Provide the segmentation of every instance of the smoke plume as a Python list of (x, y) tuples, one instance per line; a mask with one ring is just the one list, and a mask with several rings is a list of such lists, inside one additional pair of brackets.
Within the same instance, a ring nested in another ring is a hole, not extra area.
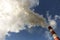
[(46, 27), (47, 26), (46, 19), (38, 14), (39, 13), (36, 13), (30, 10), (30, 8), (35, 6), (38, 5), (39, 5), (39, 0), (0, 0), (0, 40), (5, 40), (5, 36), (8, 35), (8, 32), (16, 32), (17, 33), (22, 30), (26, 29), (27, 28), (23, 26), (28, 25), (28, 28), (30, 28), (36, 25), (41, 25), (39, 26)]
[(21, 30), (27, 29), (23, 26), (26, 25), (28, 25), (28, 28), (31, 28), (32, 26), (39, 25), (45, 27), (43, 26), (47, 26), (46, 25), (45, 19), (36, 13), (30, 10), (30, 8), (39, 4), (39, 0), (0, 0), (0, 40), (5, 40), (5, 36), (8, 35), (8, 32), (16, 32), (17, 33)]
[(56, 19), (59, 19), (54, 16), (54, 18), (52, 18), (52, 15), (49, 15), (49, 11), (47, 11), (47, 15), (48, 23), (53, 29), (55, 29), (57, 25)]

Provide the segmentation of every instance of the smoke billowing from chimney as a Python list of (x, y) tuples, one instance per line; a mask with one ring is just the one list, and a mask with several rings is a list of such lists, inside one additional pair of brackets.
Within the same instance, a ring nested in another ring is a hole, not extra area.
[[(7, 35), (9, 31), (12, 32), (16, 32), (17, 33), (22, 30), (27, 29), (23, 26), (28, 25), (28, 28), (31, 28), (32, 26), (39, 25), (43, 27), (46, 27), (47, 26), (46, 19), (38, 14), (30, 10), (30, 8), (35, 6), (38, 5), (39, 5), (39, 0), (0, 0), (0, 33), (1, 37), (0, 35), (0, 40), (5, 40), (4, 37), (5, 39), (5, 35)], [(55, 22), (54, 21), (54, 23), (55, 23)]]

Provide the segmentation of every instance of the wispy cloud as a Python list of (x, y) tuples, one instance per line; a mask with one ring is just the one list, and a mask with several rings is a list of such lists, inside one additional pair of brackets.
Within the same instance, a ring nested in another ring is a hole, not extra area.
[(60, 19), (60, 16), (59, 15), (55, 15), (55, 20)]

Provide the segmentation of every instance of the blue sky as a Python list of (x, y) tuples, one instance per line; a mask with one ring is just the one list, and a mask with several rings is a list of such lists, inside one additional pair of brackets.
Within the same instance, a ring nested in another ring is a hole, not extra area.
[[(9, 32), (11, 35), (8, 37), (7, 35), (6, 40), (48, 40), (50, 38), (46, 36), (50, 33), (47, 34), (44, 32), (49, 31), (45, 28), (39, 27), (34, 27), (30, 29), (27, 28), (26, 30), (23, 30), (18, 33), (13, 33)], [(59, 15), (60, 17), (60, 0), (39, 0), (40, 3), (39, 6), (33, 8), (36, 10), (34, 11), (40, 14), (43, 14), (44, 17), (46, 17), (46, 11), (49, 11), (49, 14), (53, 16), (51, 17), (54, 17), (54, 15)], [(57, 28), (55, 30), (58, 36), (60, 37), (60, 31), (59, 33), (60, 29), (60, 19), (56, 20), (57, 22)], [(51, 38), (53, 39), (52, 36)], [(50, 34), (50, 36), (51, 36), (51, 35)]]

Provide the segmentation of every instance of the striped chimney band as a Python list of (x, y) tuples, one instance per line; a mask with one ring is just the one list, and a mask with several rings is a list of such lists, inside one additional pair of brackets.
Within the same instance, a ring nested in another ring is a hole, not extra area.
[(58, 36), (57, 36), (55, 32), (51, 26), (48, 27), (48, 28), (52, 35), (54, 39), (55, 40), (60, 40)]

